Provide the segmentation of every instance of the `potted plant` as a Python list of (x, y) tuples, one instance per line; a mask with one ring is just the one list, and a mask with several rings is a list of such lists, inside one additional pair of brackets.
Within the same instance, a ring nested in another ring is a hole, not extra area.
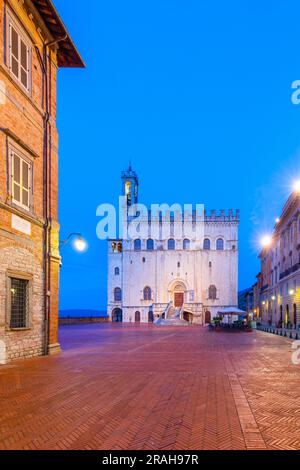
[(215, 317), (213, 320), (213, 321), (215, 325), (215, 331), (219, 332), (220, 330), (221, 332), (221, 324), (222, 318), (220, 317)]

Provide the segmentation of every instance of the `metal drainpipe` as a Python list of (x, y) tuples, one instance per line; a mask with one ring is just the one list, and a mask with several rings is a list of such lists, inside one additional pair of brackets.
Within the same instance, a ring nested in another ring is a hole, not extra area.
[(43, 244), (44, 248), (44, 294), (45, 316), (44, 350), (44, 354), (48, 356), (50, 315), (50, 290), (51, 286), (50, 279), (50, 256), (51, 250), (50, 235), (49, 231), (51, 226), (51, 206), (50, 202), (51, 190), (51, 157), (49, 154), (49, 131), (50, 112), (49, 93), (49, 79), (47, 63), (47, 48), (59, 43), (67, 38), (67, 34), (65, 36), (57, 40), (46, 43), (43, 44), (43, 55), (42, 57), (37, 44), (35, 47), (40, 63), (45, 82), (44, 86), (45, 112), (43, 117), (44, 125), (43, 160), (43, 171), (44, 175), (43, 180), (43, 186), (44, 190), (43, 195), (43, 204), (45, 221), (44, 226)]

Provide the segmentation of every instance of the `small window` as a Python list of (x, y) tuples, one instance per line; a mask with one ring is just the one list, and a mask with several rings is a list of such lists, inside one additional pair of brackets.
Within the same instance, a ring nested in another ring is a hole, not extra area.
[(175, 240), (173, 239), (169, 239), (168, 242), (168, 250), (175, 250)]
[(219, 252), (220, 251), (224, 250), (224, 243), (223, 239), (219, 238), (216, 243), (216, 248)]
[(184, 239), (183, 242), (183, 250), (189, 250), (190, 248), (190, 240), (188, 239)]
[(7, 45), (6, 49), (7, 65), (14, 79), (19, 82), (22, 87), (29, 93), (31, 89), (31, 49), (30, 42), (22, 28), (12, 17), (8, 12), (7, 17)]
[(217, 298), (217, 289), (215, 285), (211, 285), (209, 288), (209, 300), (216, 300)]
[(147, 286), (144, 288), (143, 295), (144, 300), (148, 300), (147, 301), (151, 300), (152, 296), (152, 292), (150, 287), (148, 286)]
[(29, 321), (29, 280), (20, 279), (14, 278), (10, 278), (10, 328), (15, 329), (27, 328)]
[(114, 294), (114, 300), (117, 301), (122, 301), (122, 292), (121, 288), (117, 287), (116, 289), (115, 287)]
[(209, 239), (207, 238), (205, 238), (203, 244), (203, 249), (206, 250), (210, 250), (211, 244)]
[(149, 251), (153, 251), (154, 249), (154, 243), (153, 239), (148, 239), (147, 242), (147, 250)]
[(141, 241), (140, 239), (136, 239), (135, 241), (134, 239), (134, 250), (137, 251), (141, 251)]
[(23, 157), (13, 149), (10, 149), (10, 156), (11, 178), (11, 192), (12, 202), (20, 206), (25, 209), (30, 209), (31, 202), (32, 196), (32, 163), (28, 160)]
[(119, 267), (116, 267), (115, 270), (115, 275), (119, 275), (120, 274), (120, 270)]

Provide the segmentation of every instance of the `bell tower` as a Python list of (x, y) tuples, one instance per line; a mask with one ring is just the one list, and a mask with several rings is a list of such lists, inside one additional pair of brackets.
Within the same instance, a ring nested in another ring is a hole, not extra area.
[(127, 206), (129, 207), (134, 204), (138, 203), (138, 178), (136, 172), (132, 170), (131, 162), (129, 162), (129, 166), (127, 171), (123, 171), (121, 175), (122, 183), (122, 195), (127, 197)]

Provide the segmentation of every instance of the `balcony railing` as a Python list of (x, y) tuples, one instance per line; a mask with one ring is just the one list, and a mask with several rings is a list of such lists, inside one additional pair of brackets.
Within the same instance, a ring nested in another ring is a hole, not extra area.
[(300, 263), (296, 263), (296, 264), (282, 272), (280, 275), (280, 280), (281, 280), (291, 274), (297, 271), (300, 267)]

